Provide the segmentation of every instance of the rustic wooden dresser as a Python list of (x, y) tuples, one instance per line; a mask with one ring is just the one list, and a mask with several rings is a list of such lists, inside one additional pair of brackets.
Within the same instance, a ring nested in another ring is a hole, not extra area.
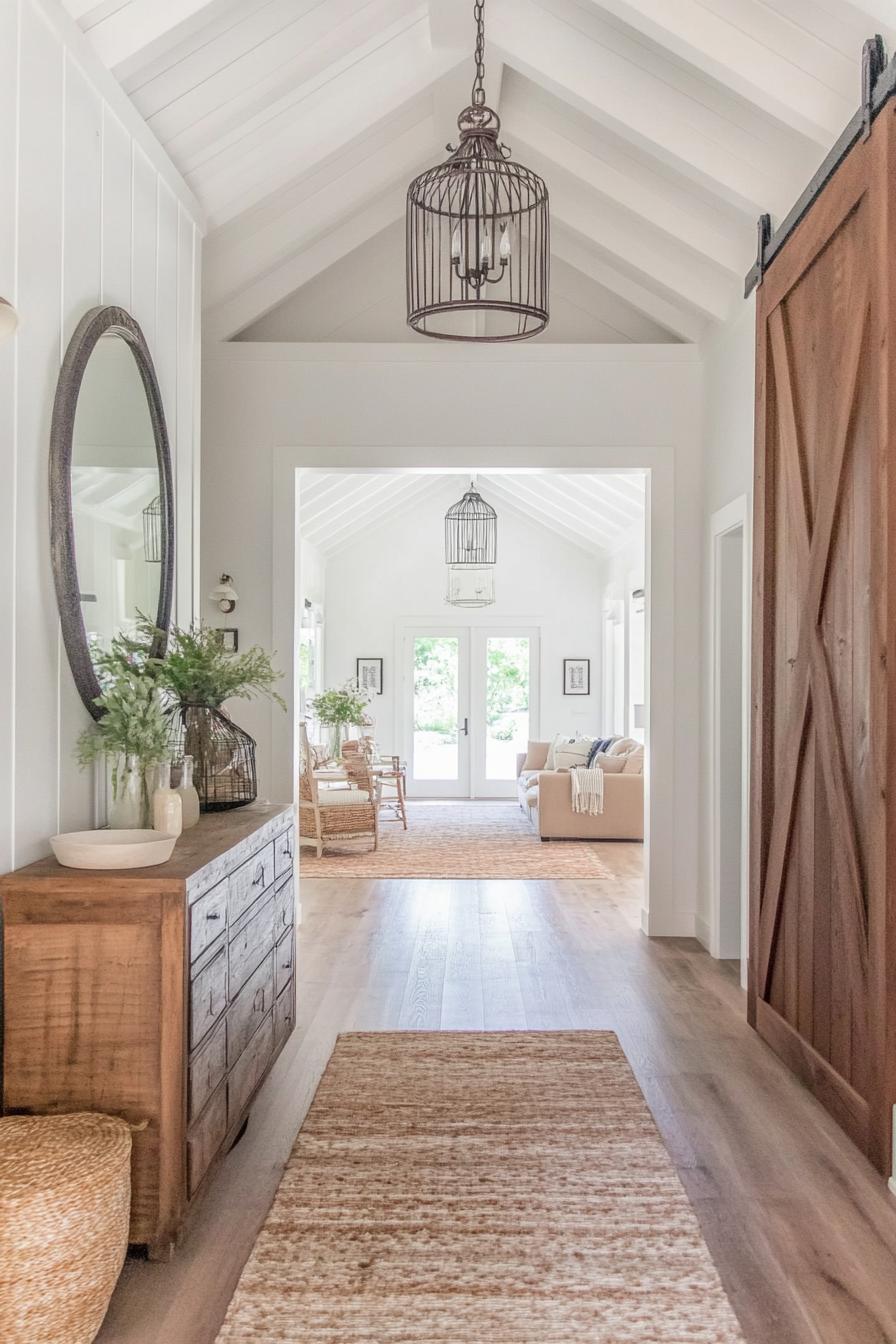
[(60, 1112), (87, 1109), (123, 1116), (135, 1125), (132, 1170), (131, 1242), (145, 1245), (152, 1259), (170, 1255), (188, 1207), (244, 1125), (254, 1096), (293, 1029), (295, 1017), (295, 815), (293, 806), (254, 805), (231, 812), (206, 815), (179, 839), (171, 859), (158, 867), (120, 872), (77, 871), (47, 858), (0, 879), (4, 921), (4, 1107), (7, 1111)]

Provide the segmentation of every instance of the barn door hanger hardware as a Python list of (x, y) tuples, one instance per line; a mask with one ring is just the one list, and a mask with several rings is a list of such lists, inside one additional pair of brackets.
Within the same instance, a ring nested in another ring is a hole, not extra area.
[(864, 42), (862, 53), (862, 114), (863, 122), (862, 141), (867, 140), (870, 135), (873, 116), (874, 93), (876, 84), (887, 64), (887, 54), (882, 36), (877, 34)]

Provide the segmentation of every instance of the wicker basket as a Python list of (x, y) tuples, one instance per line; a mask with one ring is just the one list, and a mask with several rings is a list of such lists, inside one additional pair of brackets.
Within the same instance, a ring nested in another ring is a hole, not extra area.
[(0, 1339), (5, 1344), (87, 1344), (95, 1338), (104, 1317), (127, 1250), (130, 1204), (131, 1130), (125, 1121), (100, 1114), (81, 1113), (61, 1116), (13, 1116), (0, 1119)]

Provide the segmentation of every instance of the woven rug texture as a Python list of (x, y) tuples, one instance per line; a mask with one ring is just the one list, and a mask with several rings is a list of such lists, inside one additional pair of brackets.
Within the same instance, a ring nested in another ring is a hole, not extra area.
[(217, 1344), (744, 1344), (692, 1208), (617, 1039), (611, 1032), (405, 1033), (353, 1033), (340, 1036), (231, 1304)]
[(516, 803), (482, 803), (454, 804), (408, 803), (408, 831), (395, 821), (381, 820), (378, 851), (373, 852), (369, 838), (328, 845), (320, 860), (311, 846), (301, 845), (299, 863), (302, 878), (342, 876), (364, 878), (424, 878), (609, 879), (613, 874), (600, 857), (600, 849), (609, 843), (568, 840), (542, 842)]

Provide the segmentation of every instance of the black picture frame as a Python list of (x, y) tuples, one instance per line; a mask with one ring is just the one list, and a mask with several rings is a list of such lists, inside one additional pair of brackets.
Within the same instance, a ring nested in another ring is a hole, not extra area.
[[(383, 695), (383, 657), (357, 657), (356, 662), (356, 680), (360, 689), (372, 689), (376, 695)], [(366, 678), (362, 679), (362, 664), (374, 670), (374, 681), (372, 687)]]
[[(563, 658), (563, 695), (590, 695), (590, 658)], [(583, 679), (581, 683), (577, 685), (580, 673)]]

